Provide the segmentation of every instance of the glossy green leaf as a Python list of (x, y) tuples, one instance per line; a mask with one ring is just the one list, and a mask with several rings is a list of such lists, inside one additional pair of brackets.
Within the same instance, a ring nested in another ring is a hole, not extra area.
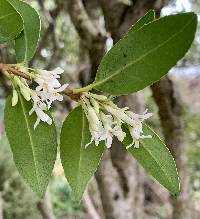
[(32, 189), (33, 191), (37, 193), (39, 197), (43, 196), (47, 186), (49, 178), (51, 175), (55, 160), (56, 159), (57, 147), (56, 130), (54, 125), (50, 126), (43, 122), (40, 123), (38, 127), (34, 131), (33, 127), (36, 120), (36, 115), (29, 116), (29, 112), (32, 106), (31, 102), (27, 102), (20, 94), (18, 104), (14, 107), (11, 106), (11, 95), (8, 99), (6, 103), (4, 115), (4, 119), (6, 132), (12, 151), (15, 163), (21, 176), (22, 176)]
[(173, 15), (164, 17), (149, 23), (141, 28), (134, 31), (129, 30), (128, 34), (121, 40), (105, 55), (100, 64), (95, 81), (89, 88), (94, 88), (113, 95), (122, 95), (138, 91), (158, 80), (168, 72), (176, 63), (180, 59), (184, 56), (193, 41), (196, 30), (197, 22), (197, 16), (193, 13), (183, 13), (181, 14)]
[(89, 142), (91, 138), (88, 126), (88, 122), (81, 107), (77, 107), (71, 112), (65, 120), (63, 124), (61, 132), (60, 147), (61, 159), (63, 167), (64, 167), (65, 175), (74, 194), (76, 200), (78, 201), (80, 200), (89, 180), (91, 179), (97, 168), (101, 158), (104, 149), (101, 143), (97, 148), (93, 143), (86, 148), (85, 149), (85, 145)]
[(15, 40), (15, 49), (18, 63), (19, 62), (26, 62), (30, 61), (34, 54), (37, 48), (38, 42), (40, 35), (41, 24), (39, 15), (38, 14), (34, 8), (33, 8), (28, 4), (22, 1), (18, 0), (8, 0), (13, 6), (20, 14), (24, 22), (24, 30), (22, 34)]
[(10, 3), (5, 0), (0, 0), (0, 43), (2, 43), (10, 40), (15, 38), (23, 29), (23, 21), (19, 13), (14, 9)]
[(133, 32), (138, 30), (145, 25), (151, 22), (155, 19), (155, 11), (153, 10), (148, 11), (142, 18), (141, 18), (132, 26), (128, 32), (129, 34), (129, 32)]
[[(180, 191), (180, 185), (177, 171), (175, 162), (172, 155), (167, 147), (161, 140), (157, 134), (150, 128), (146, 125), (143, 125), (143, 130), (145, 135), (151, 135), (152, 137), (153, 138), (143, 139), (140, 141), (140, 145), (139, 149), (132, 147), (128, 150), (131, 155), (143, 166), (146, 171), (150, 174), (162, 185), (166, 188), (172, 193), (176, 195), (178, 195)], [(124, 141), (124, 145), (129, 145), (132, 141), (130, 134), (126, 128), (127, 137)]]

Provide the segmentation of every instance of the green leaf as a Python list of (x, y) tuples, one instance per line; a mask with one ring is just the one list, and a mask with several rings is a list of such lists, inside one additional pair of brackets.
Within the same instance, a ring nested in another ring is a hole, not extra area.
[(144, 26), (144, 25), (149, 23), (153, 21), (155, 18), (155, 11), (153, 10), (148, 11), (142, 18), (141, 18), (132, 26), (127, 34), (131, 32), (137, 31), (138, 30)]
[(31, 102), (27, 102), (19, 93), (19, 100), (18, 104), (14, 107), (11, 106), (11, 95), (8, 99), (6, 103), (4, 115), (4, 119), (7, 136), (11, 147), (15, 163), (21, 176), (22, 176), (36, 194), (41, 197), (43, 196), (47, 186), (49, 178), (51, 175), (55, 160), (56, 159), (57, 147), (56, 130), (54, 125), (50, 126), (43, 122), (34, 130), (33, 127), (36, 120), (36, 115), (29, 116), (29, 112), (32, 106)]
[(10, 3), (5, 0), (0, 0), (0, 43), (2, 43), (10, 40), (15, 38), (23, 29), (23, 22), (21, 17), (19, 13), (14, 9)]
[(9, 1), (13, 6), (20, 14), (23, 20), (24, 24), (24, 30), (22, 34), (15, 40), (15, 49), (18, 63), (19, 62), (26, 62), (30, 61), (33, 56), (34, 55), (37, 48), (38, 42), (40, 35), (41, 24), (39, 15), (38, 14), (34, 8), (33, 8), (28, 4), (22, 1), (18, 0), (9, 0)]
[[(153, 137), (150, 139), (141, 139), (140, 143), (140, 147), (138, 148), (130, 147), (132, 148), (128, 149), (129, 153), (141, 164), (147, 172), (153, 176), (158, 182), (166, 188), (172, 193), (176, 195), (180, 194), (180, 185), (177, 171), (175, 162), (169, 150), (166, 145), (162, 142), (158, 135), (150, 128), (146, 125), (144, 123), (143, 128), (143, 130), (145, 135), (150, 135)], [(127, 136), (124, 142), (125, 145), (129, 145), (132, 141), (129, 131), (125, 129)]]
[(91, 137), (88, 126), (88, 122), (81, 107), (79, 106), (72, 111), (65, 120), (63, 124), (61, 132), (60, 147), (61, 159), (63, 167), (64, 167), (65, 175), (74, 194), (77, 201), (80, 200), (86, 187), (88, 182), (95, 172), (97, 168), (101, 158), (104, 148), (102, 143), (97, 148), (93, 143), (86, 148), (85, 149), (85, 145), (90, 141)]
[(197, 16), (193, 13), (183, 13), (164, 17), (150, 23), (135, 31), (130, 30), (126, 36), (121, 40), (105, 55), (100, 64), (95, 81), (95, 82), (87, 88), (94, 88), (113, 95), (122, 95), (138, 91), (158, 80), (163, 76), (175, 65), (178, 60), (182, 58), (190, 47), (195, 35), (197, 23)]

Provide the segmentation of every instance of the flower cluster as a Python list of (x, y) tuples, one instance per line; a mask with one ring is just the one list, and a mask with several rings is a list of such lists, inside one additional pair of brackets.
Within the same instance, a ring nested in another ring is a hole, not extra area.
[(120, 108), (111, 101), (105, 96), (91, 93), (87, 92), (83, 92), (80, 98), (80, 103), (84, 111), (89, 123), (89, 128), (91, 135), (91, 140), (86, 146), (86, 147), (94, 141), (97, 147), (100, 141), (105, 141), (106, 148), (110, 148), (112, 144), (113, 139), (114, 135), (118, 140), (122, 142), (126, 136), (126, 134), (122, 128), (123, 123), (127, 125), (132, 138), (132, 143), (126, 147), (129, 148), (133, 146), (137, 149), (139, 146), (139, 140), (145, 138), (151, 138), (151, 135), (144, 135), (142, 128), (142, 123), (147, 119), (153, 115), (147, 112), (147, 110), (141, 115), (131, 112), (128, 107), (124, 108)]
[(61, 77), (60, 76), (64, 71), (60, 68), (56, 68), (56, 69), (52, 71), (42, 70), (34, 70), (33, 73), (29, 73), (27, 68), (23, 67), (23, 69), (19, 69), (24, 72), (24, 71), (29, 75), (30, 75), (34, 82), (35, 82), (39, 85), (33, 90), (29, 87), (25, 79), (22, 78), (17, 76), (13, 76), (12, 80), (14, 86), (12, 102), (12, 106), (16, 105), (18, 101), (18, 96), (17, 92), (15, 88), (18, 88), (20, 92), (27, 101), (33, 100), (33, 106), (29, 113), (30, 115), (34, 113), (35, 112), (37, 116), (37, 119), (34, 125), (35, 129), (38, 125), (40, 121), (46, 122), (50, 125), (52, 124), (52, 120), (47, 113), (44, 112), (51, 108), (50, 107), (55, 100), (62, 101), (63, 97), (60, 93), (65, 90), (68, 85), (68, 84), (61, 85), (59, 81), (57, 80)]
[[(153, 115), (147, 112), (147, 110), (141, 115), (131, 112), (128, 107), (120, 108), (105, 96), (87, 92), (82, 92), (79, 97), (79, 101), (84, 111), (89, 123), (89, 128), (91, 135), (91, 141), (86, 144), (85, 147), (89, 146), (93, 141), (97, 147), (101, 141), (104, 141), (107, 148), (111, 147), (114, 136), (122, 143), (126, 136), (126, 133), (123, 128), (124, 123), (127, 126), (132, 138), (132, 143), (126, 147), (128, 148), (132, 146), (138, 149), (140, 139), (152, 137), (149, 135), (144, 135), (142, 128), (144, 121)], [(13, 88), (12, 106), (16, 105), (18, 101), (18, 94), (16, 88), (20, 92), (27, 101), (33, 101), (33, 106), (29, 113), (29, 115), (36, 113), (37, 119), (33, 127), (36, 128), (41, 120), (42, 121), (50, 125), (52, 124), (52, 118), (45, 112), (50, 109), (53, 102), (57, 100), (62, 102), (63, 98), (61, 93), (67, 88), (68, 84), (61, 85), (59, 81), (60, 75), (64, 72), (60, 67), (52, 71), (42, 70), (33, 70), (29, 71), (29, 69), (18, 65), (19, 70), (29, 76), (37, 85), (34, 90), (30, 88), (25, 78), (14, 75), (7, 75), (13, 83), (14, 90)]]

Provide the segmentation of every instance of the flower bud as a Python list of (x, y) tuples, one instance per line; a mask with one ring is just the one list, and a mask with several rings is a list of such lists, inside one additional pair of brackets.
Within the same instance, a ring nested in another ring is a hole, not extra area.
[(96, 130), (98, 125), (99, 125), (100, 122), (98, 117), (95, 111), (92, 107), (89, 107), (88, 110), (88, 118), (90, 125), (93, 130)]
[(14, 89), (13, 88), (12, 102), (12, 106), (16, 106), (18, 102), (18, 94), (16, 90)]
[(99, 104), (95, 99), (91, 98), (90, 101), (91, 102), (93, 106), (95, 111), (97, 112), (95, 113), (99, 113), (99, 108), (100, 108)]
[(105, 101), (108, 100), (106, 96), (102, 95), (98, 95), (93, 93), (90, 93), (91, 96), (96, 99), (101, 101)]
[(29, 101), (30, 101), (31, 97), (31, 90), (23, 84), (21, 84), (20, 89), (21, 93), (26, 100)]

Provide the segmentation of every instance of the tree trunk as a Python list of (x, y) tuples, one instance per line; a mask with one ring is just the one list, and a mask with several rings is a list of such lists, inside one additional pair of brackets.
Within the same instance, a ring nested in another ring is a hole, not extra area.
[(163, 129), (163, 133), (165, 138), (165, 141), (173, 155), (176, 161), (181, 183), (181, 194), (177, 197), (172, 197), (173, 211), (172, 219), (179, 219), (190, 218), (188, 201), (189, 197), (189, 178), (186, 165), (187, 163), (187, 153), (185, 141), (184, 136), (184, 131), (183, 124), (181, 120), (181, 116), (182, 108), (179, 97), (177, 91), (174, 86), (172, 80), (168, 77), (166, 77), (155, 83), (152, 87), (152, 91), (154, 99), (158, 107), (161, 124)]

